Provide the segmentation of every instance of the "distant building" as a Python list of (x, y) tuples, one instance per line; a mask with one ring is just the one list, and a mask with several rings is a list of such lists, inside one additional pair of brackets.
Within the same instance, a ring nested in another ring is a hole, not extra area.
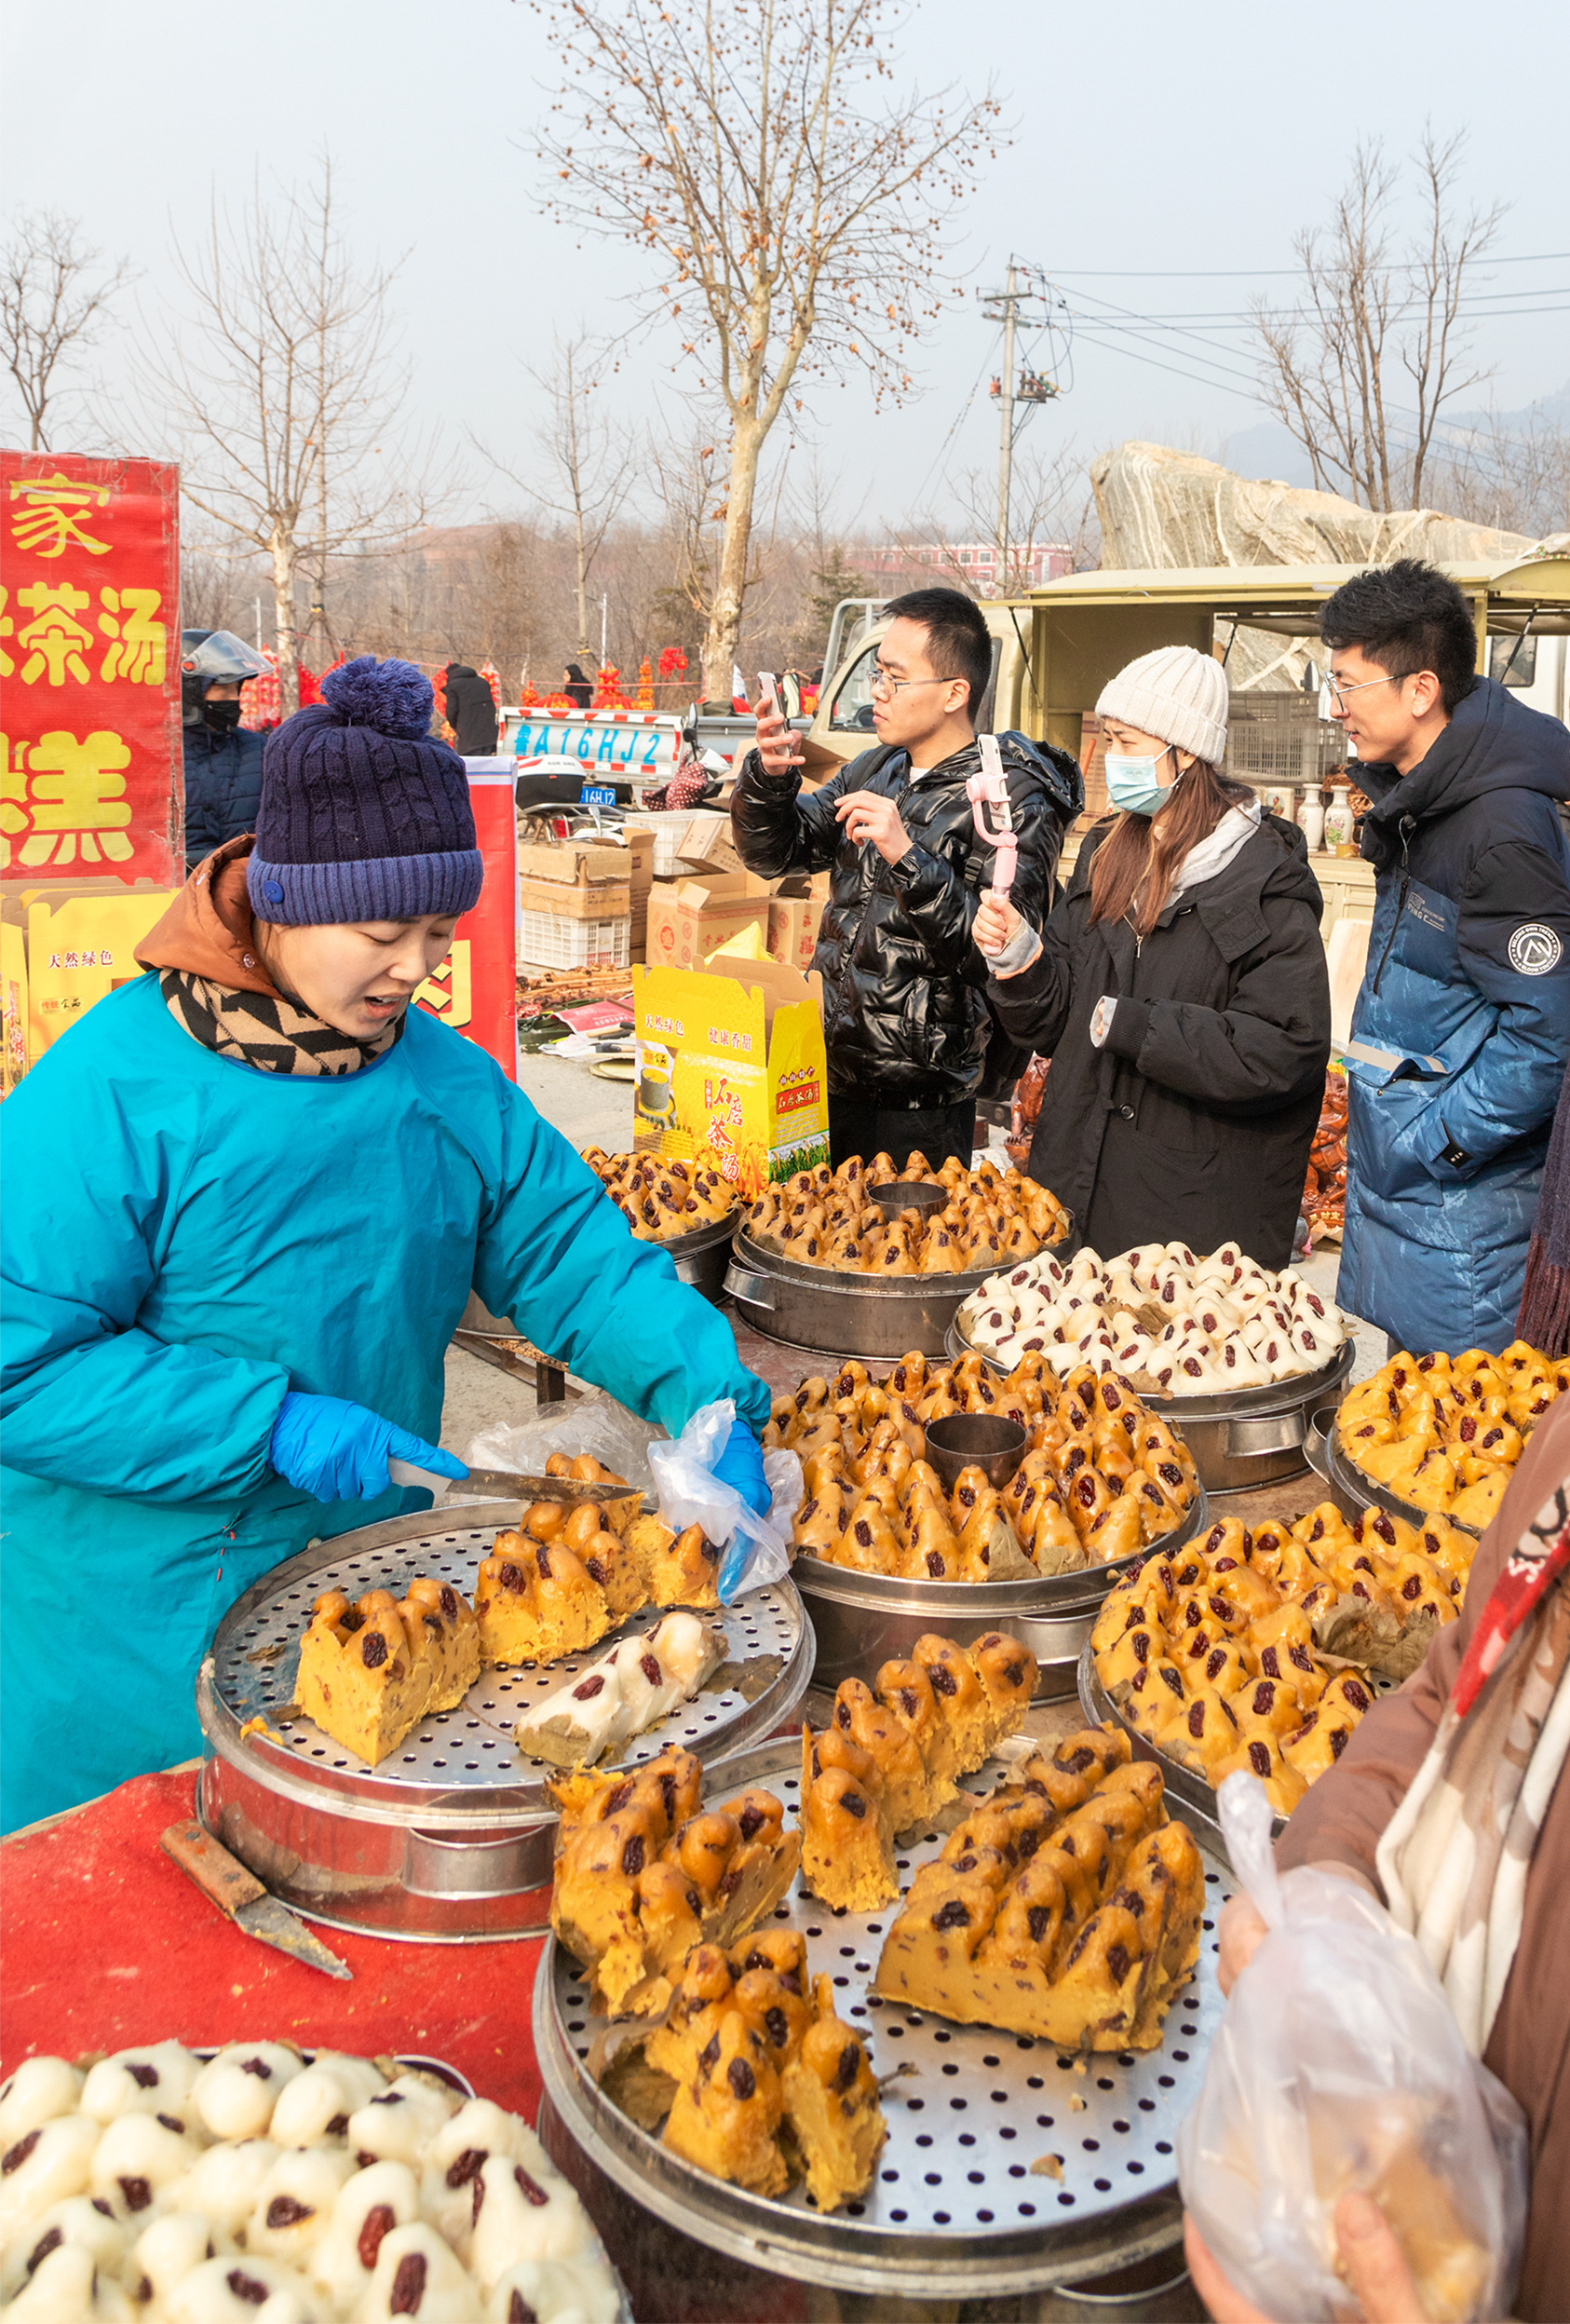
[(967, 582), (983, 595), (1036, 588), (1072, 570), (1072, 550), (1064, 543), (1034, 540), (1010, 544), (1008, 578), (1001, 591), (1000, 559), (995, 542), (973, 541), (885, 546), (858, 552), (858, 562), (870, 578), (904, 578), (915, 567), (931, 567)]

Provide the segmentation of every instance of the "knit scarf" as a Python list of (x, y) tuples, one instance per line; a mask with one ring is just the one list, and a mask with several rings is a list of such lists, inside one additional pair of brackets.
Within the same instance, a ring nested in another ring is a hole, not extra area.
[(159, 971), (160, 988), (172, 1016), (197, 1043), (222, 1056), (264, 1071), (294, 1076), (340, 1077), (350, 1074), (385, 1053), (401, 1037), (405, 1017), (401, 1014), (371, 1041), (358, 1041), (286, 998), (241, 990), (177, 968)]
[(1520, 1938), (1527, 1875), (1541, 1825), (1570, 1746), (1570, 1594), (1563, 1584), (1570, 1565), (1570, 1483), (1567, 1478), (1539, 1509), (1501, 1572), (1467, 1650), (1428, 1752), (1379, 1843), (1376, 1862), (1393, 1920), (1420, 1942), (1442, 1985), (1470, 2051), (1482, 2057)]

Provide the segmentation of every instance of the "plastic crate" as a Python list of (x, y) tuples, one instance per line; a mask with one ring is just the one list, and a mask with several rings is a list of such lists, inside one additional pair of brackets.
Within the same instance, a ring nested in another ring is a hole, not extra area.
[(630, 915), (596, 921), (570, 919), (549, 913), (525, 911), (521, 914), (518, 945), (518, 960), (528, 965), (558, 968), (628, 967), (630, 960)]

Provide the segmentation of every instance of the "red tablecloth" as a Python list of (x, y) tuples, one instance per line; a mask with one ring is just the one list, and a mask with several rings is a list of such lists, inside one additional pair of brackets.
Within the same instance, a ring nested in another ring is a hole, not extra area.
[(195, 2046), (268, 2037), (366, 2055), (415, 2051), (457, 2066), (482, 2094), (534, 2122), (541, 2091), (531, 2032), (531, 1996), (541, 1940), (453, 1945), (398, 1943), (321, 1929), (324, 1941), (353, 1970), (353, 1982), (335, 1981), (241, 1934), (162, 1854), (162, 1830), (194, 1814), (195, 1772), (187, 1769), (140, 1777), (42, 1829), (18, 1835), (0, 1845), (0, 1945), (5, 1956), (4, 2073), (30, 2054), (83, 2055), (171, 2037)]

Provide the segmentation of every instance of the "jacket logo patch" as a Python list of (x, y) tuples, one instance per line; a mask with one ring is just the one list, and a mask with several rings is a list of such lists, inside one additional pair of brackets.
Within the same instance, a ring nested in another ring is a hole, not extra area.
[(1517, 972), (1533, 976), (1548, 973), (1559, 964), (1564, 948), (1555, 930), (1544, 923), (1526, 923), (1517, 928), (1509, 939), (1508, 957), (1509, 964)]

